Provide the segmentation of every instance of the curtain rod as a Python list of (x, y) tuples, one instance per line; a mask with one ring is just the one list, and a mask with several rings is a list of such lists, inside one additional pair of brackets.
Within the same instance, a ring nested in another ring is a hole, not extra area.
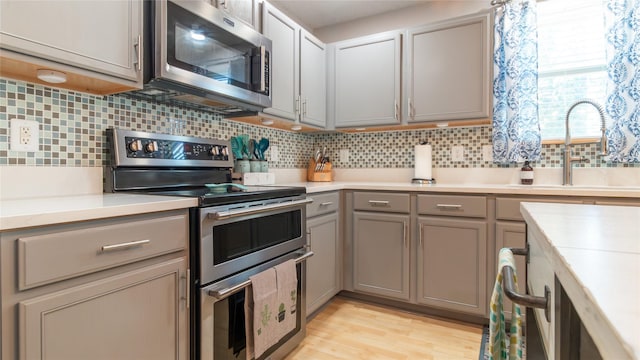
[(502, 6), (511, 1), (512, 0), (492, 0), (491, 3), (492, 6)]

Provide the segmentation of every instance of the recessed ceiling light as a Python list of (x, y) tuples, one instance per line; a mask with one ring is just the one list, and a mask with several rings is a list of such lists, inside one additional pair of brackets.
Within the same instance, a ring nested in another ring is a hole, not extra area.
[(269, 119), (262, 119), (261, 122), (263, 125), (269, 126), (274, 124), (274, 121)]
[(291, 130), (295, 131), (299, 131), (303, 128), (302, 127), (301, 125), (293, 125), (291, 128)]
[(67, 81), (67, 77), (65, 73), (53, 70), (45, 69), (40, 69), (38, 70), (37, 71), (37, 78), (43, 81), (50, 83), (63, 83)]
[(205, 35), (200, 31), (195, 30), (191, 30), (190, 34), (191, 38), (197, 41), (201, 41), (205, 40)]
[(361, 127), (359, 128), (355, 128), (356, 131), (364, 131), (367, 129), (365, 127)]
[(437, 125), (436, 126), (440, 128), (443, 128), (448, 127), (448, 123), (446, 122), (442, 122), (444, 123), (437, 123)]

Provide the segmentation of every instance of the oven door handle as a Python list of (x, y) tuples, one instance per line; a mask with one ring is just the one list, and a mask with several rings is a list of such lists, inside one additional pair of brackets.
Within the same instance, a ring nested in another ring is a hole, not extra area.
[(214, 220), (221, 220), (247, 215), (255, 214), (273, 210), (281, 209), (303, 205), (313, 202), (313, 198), (305, 198), (307, 199), (290, 201), (282, 203), (272, 204), (261, 206), (252, 207), (226, 211), (208, 213), (207, 217)]
[[(219, 290), (211, 290), (207, 291), (208, 295), (217, 299), (218, 300), (222, 300), (243, 289), (251, 285), (251, 280), (249, 279), (233, 286)], [(310, 257), (314, 255), (313, 251), (308, 251), (296, 259), (295, 260), (296, 264), (305, 261)]]

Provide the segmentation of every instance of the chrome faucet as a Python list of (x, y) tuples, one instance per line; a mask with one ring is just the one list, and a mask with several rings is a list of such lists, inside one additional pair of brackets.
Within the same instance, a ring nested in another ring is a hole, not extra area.
[[(599, 156), (605, 156), (607, 152), (606, 146), (606, 123), (604, 113), (604, 108), (593, 100), (586, 99), (575, 102), (569, 109), (566, 115), (565, 122), (566, 133), (564, 146), (563, 159), (563, 185), (573, 185), (572, 176), (572, 164), (575, 162), (583, 162), (588, 160), (582, 156), (573, 156), (572, 154), (571, 139), (569, 121), (570, 115), (574, 108), (581, 104), (589, 104), (595, 107), (598, 111), (600, 117), (601, 123), (600, 153)], [(594, 143), (599, 143), (597, 142), (588, 142), (585, 144)]]

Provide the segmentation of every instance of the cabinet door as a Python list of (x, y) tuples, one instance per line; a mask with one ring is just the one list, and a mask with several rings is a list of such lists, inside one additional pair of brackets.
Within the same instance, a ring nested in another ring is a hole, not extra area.
[(390, 32), (342, 42), (335, 44), (334, 62), (333, 97), (336, 127), (366, 126), (377, 125), (391, 125), (400, 123), (400, 87), (401, 65), (401, 34), (397, 32)]
[(264, 109), (264, 112), (295, 121), (298, 117), (299, 105), (296, 98), (299, 93), (299, 25), (293, 21), (277, 9), (265, 2), (263, 8), (263, 34), (272, 40), (271, 69), (272, 107)]
[(186, 278), (186, 259), (173, 260), (50, 294), (19, 302), (19, 327), (20, 359), (188, 359), (187, 341)]
[(489, 14), (484, 14), (407, 31), (406, 84), (405, 115), (410, 122), (465, 119), (472, 118), (489, 118), (489, 93), (490, 75)]
[[(495, 275), (491, 279), (495, 279), (497, 268), (499, 250), (505, 247), (516, 248), (525, 248), (526, 244), (526, 227), (524, 223), (496, 222), (496, 243), (495, 264), (493, 271), (488, 273)], [(521, 294), (526, 292), (526, 256), (514, 256), (516, 263), (516, 272), (519, 291)], [(505, 317), (510, 320), (512, 304), (510, 300), (505, 297), (503, 307), (505, 311)], [(493, 287), (493, 281), (489, 284), (491, 290)]]
[(409, 216), (405, 215), (383, 214), (375, 214), (359, 212), (355, 212), (353, 216), (353, 227), (354, 235), (353, 239), (354, 285), (354, 290), (404, 300), (409, 300), (409, 241), (408, 232)]
[(307, 316), (311, 314), (329, 300), (340, 291), (341, 265), (341, 252), (339, 247), (338, 222), (338, 215), (334, 213), (310, 219), (307, 222), (308, 238), (309, 249), (314, 252), (314, 256), (307, 260), (307, 283), (306, 304)]
[(219, 9), (244, 22), (254, 28), (258, 28), (258, 4), (256, 0), (214, 0), (215, 6)]
[(301, 122), (311, 125), (322, 127), (326, 127), (326, 45), (305, 31), (301, 29), (300, 42), (300, 96), (302, 109), (301, 110)]
[(116, 1), (99, 0), (95, 1), (0, 1), (0, 42), (2, 48), (68, 65), (141, 83), (143, 74), (138, 69), (138, 53), (142, 31), (142, 1), (134, 0)]
[(418, 302), (456, 311), (460, 311), (483, 316), (487, 314), (487, 227), (484, 221), (430, 217), (424, 217), (419, 220), (418, 282)]

